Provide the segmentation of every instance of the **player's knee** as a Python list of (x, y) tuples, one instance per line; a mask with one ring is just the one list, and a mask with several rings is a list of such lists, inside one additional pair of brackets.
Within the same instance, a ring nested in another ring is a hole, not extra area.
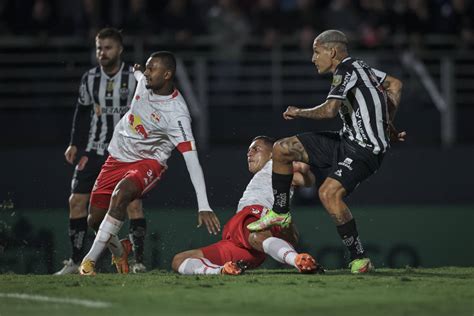
[(279, 140), (274, 144), (272, 152), (272, 159), (275, 161), (287, 163), (292, 161), (292, 157), (291, 155), (284, 145), (285, 141), (285, 139), (281, 139), (283, 140)]
[(182, 253), (178, 253), (173, 257), (171, 265), (173, 270), (176, 272), (178, 272), (180, 266), (185, 259), (187, 259), (187, 256)]
[(87, 219), (88, 225), (88, 226), (96, 232), (98, 231), (101, 221), (100, 219), (100, 222), (97, 216), (93, 214), (89, 214)]
[(81, 215), (85, 216), (87, 213), (86, 204), (87, 206), (87, 197), (85, 197), (79, 196), (75, 194), (71, 194), (69, 198), (69, 204), (70, 212), (73, 217), (77, 217)]
[(250, 234), (249, 235), (248, 239), (249, 243), (253, 249), (260, 251), (263, 251), (263, 241), (268, 238), (272, 236), (271, 232), (267, 231), (263, 231), (265, 232), (254, 232)]
[(321, 202), (325, 205), (330, 203), (336, 199), (336, 190), (332, 187), (327, 185), (323, 185), (319, 188), (318, 192), (319, 198)]
[(128, 190), (124, 189), (115, 189), (111, 196), (111, 208), (116, 209), (121, 209), (126, 210), (128, 206), (133, 199), (134, 199), (132, 195)]

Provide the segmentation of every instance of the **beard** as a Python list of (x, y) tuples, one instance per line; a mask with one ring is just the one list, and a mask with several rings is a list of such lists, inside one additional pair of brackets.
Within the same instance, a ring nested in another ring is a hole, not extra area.
[(99, 60), (99, 63), (101, 66), (106, 68), (109, 67), (116, 65), (118, 61), (118, 58), (108, 58), (110, 59), (105, 59)]

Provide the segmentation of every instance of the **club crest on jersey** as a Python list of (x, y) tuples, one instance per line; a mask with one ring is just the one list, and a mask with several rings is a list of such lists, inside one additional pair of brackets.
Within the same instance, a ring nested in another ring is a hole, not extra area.
[(114, 80), (107, 80), (106, 88), (106, 92), (107, 94), (111, 94), (113, 92), (114, 84)]
[(146, 139), (148, 136), (148, 134), (143, 124), (142, 123), (140, 116), (136, 115), (134, 115), (130, 113), (128, 116), (128, 122), (130, 127), (133, 132), (140, 135), (144, 138)]
[(151, 119), (157, 123), (160, 121), (160, 117), (158, 113), (157, 112), (153, 112), (151, 115)]
[(127, 99), (129, 92), (129, 91), (128, 87), (124, 86), (123, 87), (119, 89), (119, 94), (121, 99)]
[(337, 85), (341, 84), (342, 80), (342, 75), (335, 75), (333, 76), (332, 85), (335, 86), (339, 86)]

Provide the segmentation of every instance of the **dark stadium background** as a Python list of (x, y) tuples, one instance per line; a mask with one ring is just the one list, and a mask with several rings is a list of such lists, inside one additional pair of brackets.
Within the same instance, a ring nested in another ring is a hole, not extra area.
[[(0, 225), (0, 271), (51, 272), (67, 254), (67, 207), (72, 167), (65, 162), (63, 154), (68, 144), (72, 118), (81, 74), (94, 65), (94, 33), (103, 26), (113, 26), (123, 30), (126, 61), (144, 63), (150, 53), (157, 50), (172, 50), (180, 59), (179, 85), (192, 108), (194, 127), (211, 203), (224, 222), (230, 217), (250, 176), (246, 168), (245, 150), (253, 136), (264, 134), (279, 138), (303, 131), (339, 128), (339, 119), (322, 122), (300, 120), (287, 122), (280, 115), (288, 105), (314, 106), (327, 96), (330, 77), (317, 75), (311, 61), (311, 42), (320, 31), (331, 28), (343, 30), (351, 39), (351, 54), (401, 79), (405, 83), (396, 125), (408, 133), (407, 143), (395, 145), (386, 156), (381, 170), (351, 196), (349, 202), (361, 226), (368, 225), (361, 232), (374, 252), (385, 253), (379, 264), (390, 265), (390, 253), (400, 247), (410, 259), (405, 263), (425, 266), (474, 264), (470, 233), (474, 211), (473, 177), (474, 173), (474, 63), (473, 2), (468, 0), (399, 1), (301, 0), (218, 0), (120, 1), (0, 0)], [(181, 156), (176, 152), (169, 162), (169, 171), (144, 202), (151, 227), (149, 245), (159, 245), (150, 240), (164, 240), (164, 230), (177, 239), (190, 230), (194, 239), (165, 249), (179, 250), (208, 241), (202, 232), (194, 230), (195, 195)], [(296, 192), (294, 213), (301, 209), (305, 246), (321, 255), (320, 245), (327, 241), (329, 251), (340, 251), (333, 225), (321, 208), (313, 188)], [(146, 253), (152, 266), (166, 268), (170, 255), (154, 248)], [(42, 267), (30, 267), (25, 253), (34, 257), (40, 250)], [(325, 234), (314, 237), (314, 226), (321, 227)], [(377, 235), (385, 231), (388, 235), (383, 243)], [(443, 252), (446, 260), (437, 261), (438, 252)], [(328, 265), (341, 266), (336, 259)], [(418, 256), (413, 262), (412, 250)]]

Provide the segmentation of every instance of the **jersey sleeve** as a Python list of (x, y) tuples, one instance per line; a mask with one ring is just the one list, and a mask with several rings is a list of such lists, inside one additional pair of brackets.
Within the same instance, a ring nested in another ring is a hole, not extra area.
[(191, 121), (190, 116), (183, 115), (172, 118), (169, 123), (168, 134), (169, 138), (173, 144), (181, 153), (196, 150), (194, 138), (192, 131), (191, 125)]
[(93, 104), (93, 99), (88, 86), (88, 72), (86, 72), (82, 77), (79, 89), (79, 94), (77, 102), (79, 105), (83, 105), (88, 106), (92, 104)]
[(384, 72), (374, 68), (372, 68), (372, 70), (379, 81), (381, 83), (383, 83), (386, 78), (387, 74)]
[(329, 94), (328, 93), (327, 99), (340, 99), (342, 100), (346, 98), (348, 91), (354, 87), (357, 81), (357, 76), (354, 69), (346, 65), (342, 65), (337, 68), (333, 75), (333, 78)]

